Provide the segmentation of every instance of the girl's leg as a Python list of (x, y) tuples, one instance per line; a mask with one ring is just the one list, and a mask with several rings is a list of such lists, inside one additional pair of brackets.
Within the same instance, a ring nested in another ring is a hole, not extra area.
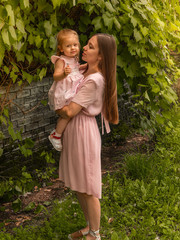
[(56, 129), (56, 133), (58, 134), (62, 134), (66, 127), (70, 119), (71, 118), (62, 119), (64, 118), (59, 118), (57, 122)]
[(49, 138), (49, 139), (53, 146), (57, 151), (61, 151), (62, 149), (62, 147), (61, 136), (67, 125), (70, 119), (71, 118), (67, 119), (59, 118), (57, 122), (57, 124), (56, 129), (52, 131), (48, 138)]

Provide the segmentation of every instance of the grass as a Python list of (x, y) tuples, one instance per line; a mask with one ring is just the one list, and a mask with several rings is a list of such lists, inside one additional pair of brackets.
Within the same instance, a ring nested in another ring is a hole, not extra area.
[[(103, 198), (101, 201), (102, 210), (101, 225), (101, 231), (102, 239), (121, 240), (180, 240), (180, 127), (178, 126), (172, 131), (160, 136), (153, 152), (144, 154), (137, 153), (132, 155), (128, 154), (124, 157), (123, 167), (115, 173), (107, 174), (103, 179)], [(28, 226), (14, 229), (14, 234), (6, 233), (3, 229), (0, 233), (0, 240), (60, 240), (66, 240), (68, 233), (75, 231), (85, 225), (81, 210), (73, 193), (71, 191), (68, 196), (62, 202), (56, 201), (53, 204), (53, 208), (51, 212), (45, 214), (44, 222), (40, 225), (32, 227)]]

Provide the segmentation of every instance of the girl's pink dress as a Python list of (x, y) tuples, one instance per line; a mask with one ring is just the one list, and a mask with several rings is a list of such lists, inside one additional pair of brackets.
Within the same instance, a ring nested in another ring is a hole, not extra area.
[[(72, 118), (68, 124), (64, 132), (63, 137), (63, 149), (61, 153), (59, 169), (59, 177), (65, 184), (68, 187), (75, 191), (92, 195), (98, 198), (101, 198), (101, 139), (95, 116), (101, 113), (103, 104), (104, 83), (104, 79), (101, 73), (95, 73), (86, 77), (80, 85), (80, 88), (78, 92), (72, 100), (74, 102), (82, 106), (83, 107), (79, 114)], [(108, 122), (105, 119), (106, 127), (108, 126)]]
[(59, 56), (52, 55), (51, 59), (51, 60), (54, 65), (56, 61), (60, 59), (64, 61), (64, 64), (65, 68), (68, 64), (69, 65), (71, 69), (71, 73), (64, 78), (63, 80), (59, 81), (54, 81), (50, 89), (48, 94), (49, 102), (50, 109), (55, 110), (53, 111), (60, 109), (65, 106), (69, 104), (76, 93), (78, 87), (80, 83), (83, 79), (83, 75), (79, 72), (79, 64), (76, 59), (77, 58), (71, 58), (63, 55)]

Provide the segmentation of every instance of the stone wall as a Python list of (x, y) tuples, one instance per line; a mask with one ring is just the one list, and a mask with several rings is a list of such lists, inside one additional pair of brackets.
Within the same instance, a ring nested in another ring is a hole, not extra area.
[[(8, 94), (8, 100), (11, 102), (9, 112), (11, 122), (12, 121), (15, 131), (22, 129), (22, 139), (30, 138), (35, 141), (35, 146), (34, 150), (38, 150), (40, 147), (49, 145), (51, 147), (49, 143), (48, 136), (51, 131), (55, 126), (57, 118), (54, 112), (50, 110), (48, 105), (43, 105), (40, 101), (48, 99), (48, 91), (52, 83), (52, 78), (47, 77), (40, 82), (34, 82), (29, 85), (21, 87), (17, 87), (12, 88)], [(4, 149), (3, 155), (0, 158), (0, 172), (5, 171), (10, 164), (13, 157), (13, 162), (16, 157), (17, 148), (13, 149), (13, 146), (9, 145), (10, 140), (8, 130), (5, 124), (0, 126), (1, 130), (5, 136), (4, 140), (0, 140), (0, 147)], [(5, 97), (6, 93), (6, 89), (0, 89), (1, 101)]]

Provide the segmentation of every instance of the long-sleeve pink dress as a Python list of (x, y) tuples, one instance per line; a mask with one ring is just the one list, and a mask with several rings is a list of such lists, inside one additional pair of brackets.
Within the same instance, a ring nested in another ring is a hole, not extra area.
[(75, 191), (92, 195), (98, 198), (101, 198), (101, 139), (95, 116), (102, 112), (103, 101), (104, 87), (104, 78), (101, 73), (97, 72), (86, 77), (83, 81), (81, 88), (75, 96), (72, 101), (82, 106), (82, 110), (76, 116), (71, 119), (66, 128), (63, 135), (63, 149), (61, 153), (59, 168), (59, 178), (66, 184), (64, 185), (68, 187)]

